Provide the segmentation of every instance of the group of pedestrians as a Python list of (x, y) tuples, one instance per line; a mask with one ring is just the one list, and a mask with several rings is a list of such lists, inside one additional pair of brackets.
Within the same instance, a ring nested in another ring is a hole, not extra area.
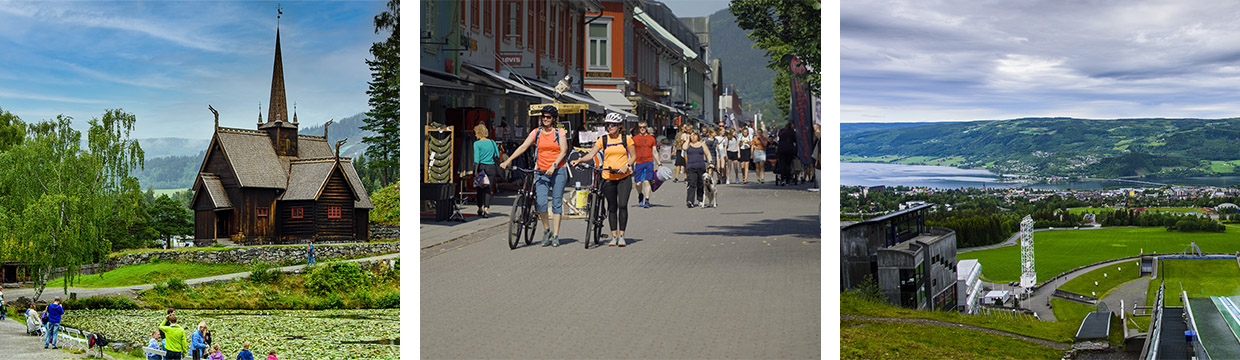
[[(560, 243), (560, 230), (564, 189), (569, 177), (567, 166), (594, 160), (595, 156), (601, 153), (601, 159), (596, 166), (602, 169), (602, 189), (611, 235), (610, 245), (624, 247), (628, 216), (628, 200), (634, 186), (638, 189), (638, 207), (651, 208), (654, 184), (657, 180), (657, 170), (664, 164), (655, 153), (658, 142), (645, 122), (640, 122), (630, 135), (624, 133), (624, 115), (610, 112), (605, 117), (606, 134), (598, 138), (589, 151), (575, 160), (566, 161), (569, 153), (568, 134), (555, 126), (559, 119), (558, 107), (549, 104), (541, 109), (538, 125), (506, 159), (494, 140), (490, 139), (486, 125), (479, 124), (473, 129), (477, 139), (473, 144), (476, 177), (486, 175), (487, 181), (476, 180), (478, 212), (481, 217), (488, 217), (498, 178), (511, 163), (533, 147), (534, 163), (535, 207), (544, 230), (540, 245), (558, 247)], [(687, 183), (686, 206), (690, 208), (703, 206), (705, 174), (709, 172), (718, 184), (748, 184), (750, 163), (754, 163), (757, 183), (765, 183), (767, 152), (776, 142), (759, 129), (744, 127), (739, 129), (723, 128), (698, 130), (685, 124), (673, 139), (674, 181), (679, 182), (682, 172)], [(791, 171), (791, 158), (795, 156), (795, 135), (790, 124), (779, 135), (777, 156), (781, 165), (776, 168), (780, 173)], [(789, 180), (791, 174), (782, 177)]]
[[(147, 360), (174, 360), (183, 359), (188, 355), (194, 360), (226, 360), (219, 344), (213, 344), (212, 334), (205, 321), (201, 321), (196, 328), (189, 336), (187, 341), (186, 330), (181, 327), (175, 314), (176, 309), (168, 309), (165, 319), (152, 333), (152, 337), (147, 344), (147, 348), (163, 351), (164, 355), (146, 351)], [(250, 349), (250, 341), (245, 341), (235, 358), (237, 360), (253, 360), (254, 356)], [(275, 350), (269, 350), (266, 360), (278, 360)]]
[(57, 297), (41, 312), (37, 311), (36, 304), (32, 302), (25, 311), (27, 329), (27, 333), (31, 335), (40, 335), (43, 341), (43, 345), (44, 349), (58, 349), (58, 336), (61, 327), (60, 324), (65, 311), (61, 304), (61, 299)]

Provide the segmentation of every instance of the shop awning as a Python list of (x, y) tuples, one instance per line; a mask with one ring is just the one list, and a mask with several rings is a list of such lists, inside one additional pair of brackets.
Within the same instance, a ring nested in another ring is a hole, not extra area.
[(630, 112), (633, 110), (633, 106), (632, 101), (628, 100), (620, 90), (612, 89), (587, 89), (587, 91), (591, 96), (605, 104), (623, 111)]
[(471, 86), (462, 85), (454, 81), (448, 80), (423, 72), (421, 75), (421, 88), (424, 93), (432, 93), (444, 95), (463, 95), (473, 90)]
[(553, 99), (514, 80), (508, 78), (488, 69), (469, 63), (463, 63), (463, 68), (498, 85), (497, 87), (503, 88), (506, 93), (526, 96), (538, 99), (541, 101), (552, 101)]

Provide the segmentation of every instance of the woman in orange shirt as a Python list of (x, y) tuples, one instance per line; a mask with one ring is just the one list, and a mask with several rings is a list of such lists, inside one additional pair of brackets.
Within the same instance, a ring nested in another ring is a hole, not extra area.
[[(517, 148), (509, 158), (501, 163), (501, 168), (508, 168), (512, 160), (521, 155), (533, 144), (536, 149), (536, 169), (539, 170), (535, 178), (536, 206), (544, 227), (544, 236), (541, 242), (542, 246), (559, 246), (559, 234), (564, 189), (568, 175), (564, 160), (568, 152), (567, 137), (565, 131), (554, 126), (558, 117), (558, 109), (551, 104), (542, 108), (541, 126), (531, 132), (522, 145)], [(551, 213), (548, 213), (548, 192), (550, 192)]]
[(753, 152), (753, 157), (752, 159), (755, 165), (755, 169), (758, 177), (757, 182), (760, 184), (764, 183), (765, 175), (764, 169), (767, 159), (765, 148), (769, 140), (764, 134), (763, 130), (759, 128), (751, 141), (751, 145)]
[(608, 218), (612, 236), (609, 246), (626, 246), (624, 235), (628, 217), (627, 204), (632, 188), (632, 182), (630, 178), (636, 157), (632, 137), (624, 134), (622, 128), (624, 117), (617, 113), (608, 113), (605, 122), (608, 134), (598, 139), (592, 149), (580, 158), (571, 162), (574, 166), (588, 159), (592, 159), (599, 151), (603, 152), (602, 168), (617, 169), (613, 171), (603, 171), (601, 187), (607, 204)]

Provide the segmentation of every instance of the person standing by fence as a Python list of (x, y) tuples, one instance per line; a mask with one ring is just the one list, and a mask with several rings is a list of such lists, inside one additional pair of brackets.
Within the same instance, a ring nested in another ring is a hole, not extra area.
[(47, 340), (45, 341), (44, 348), (46, 349), (50, 346), (54, 349), (58, 348), (57, 345), (57, 336), (59, 331), (62, 318), (65, 312), (63, 308), (60, 304), (61, 300), (60, 297), (55, 297), (53, 303), (49, 305), (45, 311), (48, 316), (47, 329), (48, 327)]
[(308, 259), (307, 266), (310, 266), (315, 265), (314, 250), (313, 239), (309, 239), (307, 243), (308, 244), (307, 249), (307, 255)]

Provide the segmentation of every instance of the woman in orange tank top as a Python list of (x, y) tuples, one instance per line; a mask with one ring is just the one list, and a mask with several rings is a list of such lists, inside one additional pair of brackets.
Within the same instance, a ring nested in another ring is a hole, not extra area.
[[(544, 236), (541, 242), (542, 246), (559, 246), (558, 234), (560, 227), (564, 189), (568, 175), (564, 160), (568, 152), (567, 135), (562, 129), (558, 129), (554, 126), (558, 116), (558, 109), (552, 105), (547, 105), (542, 109), (541, 126), (531, 132), (522, 145), (517, 148), (509, 158), (501, 163), (501, 168), (508, 168), (511, 161), (521, 155), (532, 145), (536, 146), (536, 169), (539, 170), (535, 178), (536, 206), (544, 227)], [(548, 195), (550, 195), (551, 213), (548, 213)]]
[(607, 204), (608, 218), (612, 237), (609, 246), (627, 246), (624, 237), (628, 216), (627, 205), (632, 187), (632, 182), (630, 178), (636, 157), (632, 137), (624, 134), (622, 128), (624, 117), (617, 113), (609, 113), (606, 118), (605, 122), (607, 126), (608, 134), (598, 139), (592, 149), (580, 158), (571, 162), (575, 166), (587, 159), (592, 159), (599, 151), (603, 152), (602, 168), (616, 169), (603, 171), (601, 187)]

